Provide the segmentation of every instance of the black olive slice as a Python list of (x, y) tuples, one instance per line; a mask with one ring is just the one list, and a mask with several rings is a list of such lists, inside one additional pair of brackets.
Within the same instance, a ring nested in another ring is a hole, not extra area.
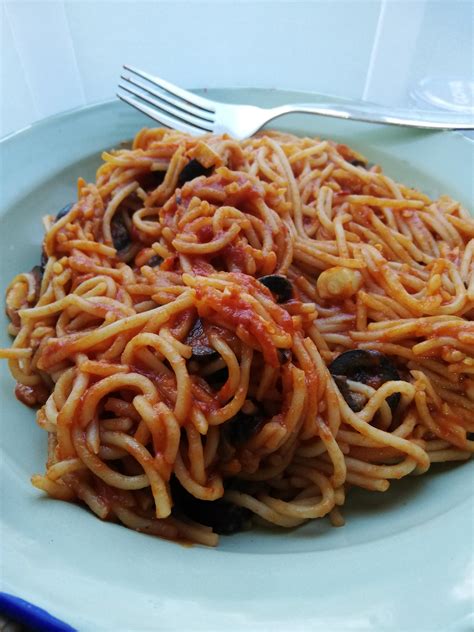
[(192, 348), (193, 359), (200, 360), (213, 360), (219, 357), (219, 353), (209, 346), (209, 342), (206, 334), (203, 328), (202, 321), (198, 318), (195, 322), (186, 339), (185, 344), (190, 345)]
[(157, 255), (154, 255), (148, 260), (147, 265), (151, 267), (155, 267), (160, 266), (164, 259)]
[(352, 165), (358, 167), (362, 167), (367, 170), (371, 169), (374, 165), (375, 164), (369, 162), (356, 159), (355, 159), (347, 161)]
[(182, 187), (185, 183), (196, 178), (200, 176), (208, 176), (212, 173), (213, 169), (212, 167), (208, 168), (205, 167), (195, 159), (191, 159), (181, 172), (178, 178), (178, 182), (177, 183), (178, 187)]
[(281, 364), (285, 364), (289, 362), (290, 361), (292, 357), (292, 353), (290, 349), (280, 349), (276, 350), (278, 351), (279, 360)]
[(124, 222), (120, 216), (116, 216), (112, 219), (111, 226), (111, 231), (114, 248), (119, 252), (125, 250), (129, 246), (131, 242), (131, 238), (127, 228)]
[(142, 189), (146, 192), (152, 191), (156, 189), (164, 180), (167, 171), (151, 171), (144, 174), (140, 175), (137, 179)]
[(39, 265), (35, 265), (31, 270), (30, 272), (33, 276), (35, 278), (35, 282), (40, 283), (41, 283), (43, 275), (43, 270), (41, 266)]
[(235, 446), (240, 445), (246, 442), (261, 429), (265, 422), (264, 417), (257, 412), (254, 414), (246, 414), (240, 411), (222, 426), (223, 434), (230, 444)]
[(174, 505), (173, 510), (194, 521), (212, 528), (215, 533), (222, 534), (231, 534), (244, 529), (250, 524), (251, 512), (246, 509), (224, 500), (220, 499), (213, 501), (205, 501), (194, 497), (181, 485), (176, 477), (173, 477), (170, 482), (171, 493)]
[[(376, 389), (386, 382), (393, 380), (400, 380), (400, 375), (391, 360), (383, 354), (375, 350), (364, 350), (359, 349), (343, 352), (328, 367), (330, 372), (335, 378), (336, 383), (348, 405), (356, 412), (362, 410), (364, 404), (357, 394), (351, 392), (347, 384), (348, 379), (366, 384)], [(400, 402), (400, 393), (394, 393), (386, 399), (393, 413)]]
[(48, 257), (45, 250), (44, 246), (42, 246), (40, 264), (41, 271), (44, 272), (46, 266), (48, 261)]
[(289, 301), (293, 296), (293, 287), (291, 281), (286, 277), (282, 275), (275, 275), (267, 275), (259, 278), (258, 280), (269, 289), (276, 299), (278, 303), (283, 303)]
[(362, 410), (367, 400), (362, 394), (351, 391), (351, 390), (347, 382), (347, 377), (340, 375), (333, 375), (334, 380), (339, 390), (350, 407), (354, 412), (358, 412)]
[(55, 221), (57, 221), (65, 216), (71, 210), (74, 205), (73, 203), (70, 203), (66, 205), (56, 214)]
[(196, 344), (197, 345), (192, 345), (192, 350), (193, 358), (199, 360), (204, 360), (217, 359), (218, 353), (212, 348), (208, 346), (204, 345), (200, 345)]

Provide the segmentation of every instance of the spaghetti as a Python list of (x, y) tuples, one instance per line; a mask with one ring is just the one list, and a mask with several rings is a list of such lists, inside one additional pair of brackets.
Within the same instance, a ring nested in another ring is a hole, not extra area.
[(385, 492), (393, 479), (426, 472), (432, 463), (468, 459), (474, 450), (474, 223), (461, 205), (445, 196), (434, 202), (420, 192), (397, 183), (355, 151), (331, 141), (267, 132), (242, 142), (214, 134), (195, 138), (172, 130), (143, 129), (130, 148), (105, 153), (94, 185), (78, 179), (78, 202), (45, 219), (42, 265), (15, 277), (7, 290), (7, 311), (14, 343), (0, 355), (8, 360), (19, 400), (38, 408), (37, 423), (49, 434), (46, 474), (31, 477), (34, 485), (56, 499), (83, 502), (98, 516), (159, 537), (216, 545), (219, 533), (232, 533), (253, 520), (289, 528), (328, 515), (334, 525), (344, 524), (341, 509), (350, 486)]

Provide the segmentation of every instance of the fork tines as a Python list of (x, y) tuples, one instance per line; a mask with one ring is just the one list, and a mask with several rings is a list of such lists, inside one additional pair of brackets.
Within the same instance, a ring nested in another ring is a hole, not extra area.
[(159, 122), (169, 127), (197, 134), (212, 132), (215, 119), (215, 108), (213, 102), (174, 85), (167, 81), (128, 65), (124, 65), (122, 69), (132, 74), (122, 74), (121, 78), (124, 82), (119, 84), (119, 88), (128, 94), (116, 93), (119, 98)]

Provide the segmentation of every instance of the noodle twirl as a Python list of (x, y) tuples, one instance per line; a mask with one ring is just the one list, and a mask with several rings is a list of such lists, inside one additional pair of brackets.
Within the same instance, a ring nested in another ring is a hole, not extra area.
[(168, 129), (144, 129), (136, 136), (132, 148), (105, 153), (95, 183), (78, 182), (78, 201), (46, 219), (41, 265), (12, 279), (6, 299), (13, 345), (0, 353), (9, 363), (19, 400), (37, 409), (37, 423), (49, 434), (46, 473), (33, 475), (33, 484), (55, 498), (83, 502), (98, 516), (161, 537), (216, 545), (218, 533), (232, 533), (256, 521), (290, 528), (327, 515), (335, 526), (343, 524), (341, 509), (352, 485), (383, 493), (394, 479), (426, 472), (432, 463), (469, 459), (474, 448), (474, 221), (460, 204), (445, 196), (436, 201), (391, 179), (357, 152), (331, 141), (267, 132), (239, 143), (226, 136), (191, 137)]

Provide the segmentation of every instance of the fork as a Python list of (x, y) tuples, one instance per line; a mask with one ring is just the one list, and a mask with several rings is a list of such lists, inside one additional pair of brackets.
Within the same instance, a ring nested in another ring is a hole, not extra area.
[(239, 140), (249, 137), (275, 118), (292, 113), (305, 113), (351, 120), (428, 129), (474, 129), (474, 118), (467, 119), (455, 114), (447, 116), (441, 113), (389, 108), (368, 103), (334, 104), (293, 104), (270, 108), (263, 108), (250, 105), (240, 105), (224, 103), (211, 100), (179, 87), (159, 77), (125, 64), (124, 69), (129, 75), (121, 74), (123, 82), (119, 84), (120, 91), (116, 95), (122, 100), (163, 125), (194, 135), (210, 133), (221, 134), (226, 133)]

